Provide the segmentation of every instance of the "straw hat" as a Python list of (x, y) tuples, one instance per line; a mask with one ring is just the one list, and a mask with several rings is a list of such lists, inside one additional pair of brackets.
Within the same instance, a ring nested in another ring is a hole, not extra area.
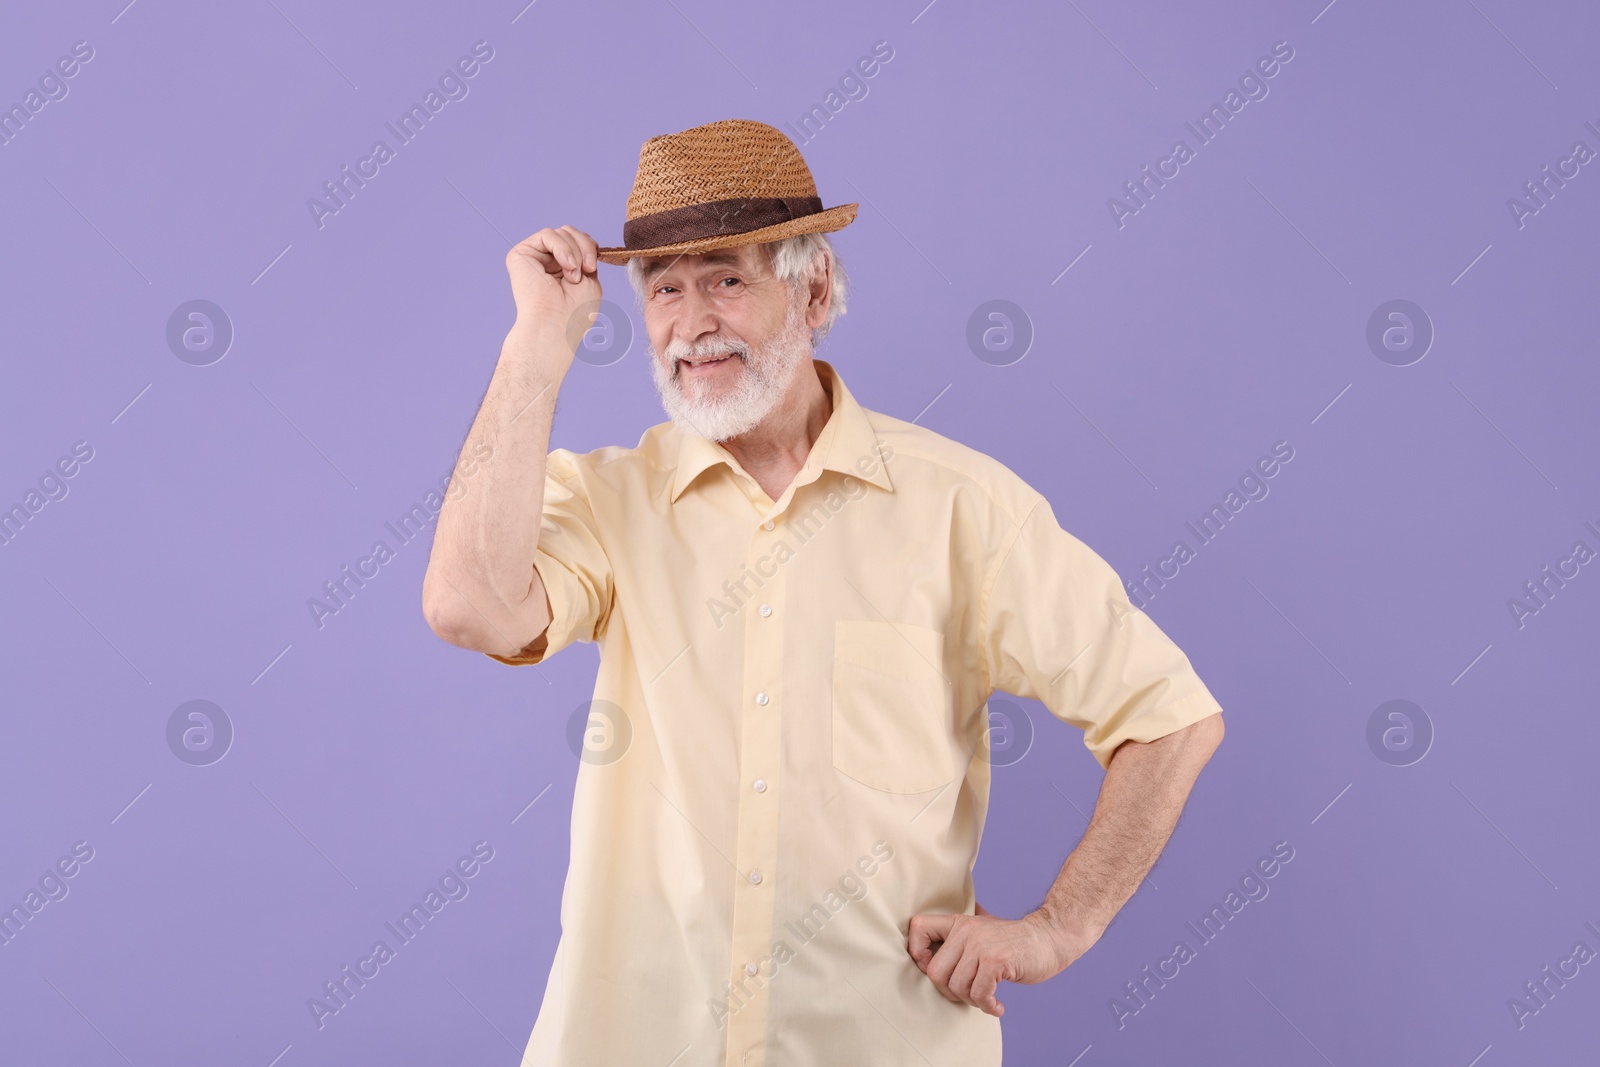
[(739, 245), (769, 242), (800, 234), (837, 231), (853, 221), (859, 204), (851, 203), (824, 209), (809, 169), (792, 141), (775, 127), (749, 120), (732, 118), (644, 141), (633, 187), (628, 199), (622, 246), (598, 249), (599, 260), (618, 265), (633, 257), (700, 253)]

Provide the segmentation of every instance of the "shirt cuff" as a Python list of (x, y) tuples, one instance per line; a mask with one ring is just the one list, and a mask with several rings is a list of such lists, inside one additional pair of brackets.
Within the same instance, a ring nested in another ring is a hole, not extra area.
[(570, 643), (570, 634), (566, 628), (567, 622), (571, 617), (572, 592), (565, 583), (567, 572), (542, 550), (536, 549), (534, 567), (539, 575), (550, 603), (552, 619), (545, 631), (523, 648), (508, 656), (492, 653), (483, 653), (493, 659), (508, 665), (533, 665), (541, 662)]
[(1137, 714), (1115, 731), (1093, 743), (1089, 742), (1086, 735), (1085, 743), (1103, 770), (1108, 770), (1115, 751), (1124, 741), (1150, 742), (1182, 729), (1224, 710), (1208, 690), (1202, 689), (1189, 695), (1150, 711)]

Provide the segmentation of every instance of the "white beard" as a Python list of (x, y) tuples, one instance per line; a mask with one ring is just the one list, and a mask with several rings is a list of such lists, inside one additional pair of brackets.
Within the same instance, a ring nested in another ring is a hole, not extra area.
[[(712, 441), (722, 441), (744, 434), (759, 425), (780, 401), (811, 348), (810, 333), (797, 302), (790, 304), (782, 331), (754, 351), (746, 342), (718, 333), (691, 343), (676, 340), (667, 345), (664, 360), (651, 344), (652, 375), (666, 414), (682, 429)], [(724, 395), (709, 395), (710, 383), (687, 382), (673, 375), (679, 361), (687, 357), (715, 356), (733, 352), (743, 365), (732, 391)]]

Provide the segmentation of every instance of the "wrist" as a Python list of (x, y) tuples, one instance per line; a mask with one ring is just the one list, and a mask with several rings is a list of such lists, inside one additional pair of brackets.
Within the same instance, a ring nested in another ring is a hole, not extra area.
[(521, 367), (533, 370), (540, 378), (559, 383), (574, 360), (575, 348), (557, 323), (519, 318), (508, 332), (503, 342), (500, 357), (502, 363), (514, 363)]
[(541, 348), (551, 346), (564, 349), (570, 354), (573, 349), (567, 325), (556, 316), (519, 314), (514, 320), (506, 336), (506, 345), (527, 348)]
[(1061, 968), (1064, 969), (1085, 953), (1096, 943), (1105, 928), (1090, 921), (1082, 915), (1053, 908), (1047, 902), (1027, 916), (1026, 920), (1033, 923), (1048, 943)]

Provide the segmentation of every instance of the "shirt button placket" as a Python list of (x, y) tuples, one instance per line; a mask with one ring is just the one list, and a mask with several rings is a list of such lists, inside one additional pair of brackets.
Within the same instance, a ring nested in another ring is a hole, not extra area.
[(744, 675), (741, 688), (746, 695), (739, 708), (741, 745), (739, 754), (737, 808), (736, 878), (731, 948), (733, 997), (729, 1005), (726, 1063), (749, 1063), (748, 1053), (762, 1060), (767, 1026), (768, 985), (778, 970), (772, 956), (778, 907), (777, 844), (783, 684), (783, 615), (788, 574), (773, 552), (785, 535), (770, 518), (755, 527), (745, 567), (748, 595), (738, 616), (742, 627)]

